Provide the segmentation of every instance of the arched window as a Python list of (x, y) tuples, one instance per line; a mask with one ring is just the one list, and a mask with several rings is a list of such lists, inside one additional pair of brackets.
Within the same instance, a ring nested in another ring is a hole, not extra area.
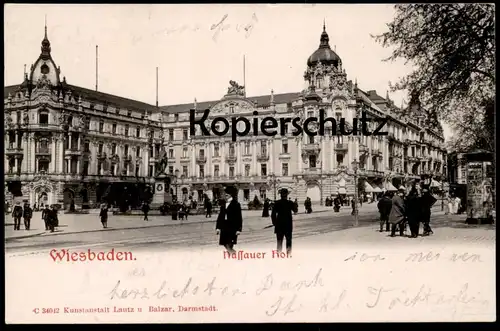
[(50, 68), (45, 64), (44, 63), (41, 67), (41, 73), (44, 75), (48, 74), (50, 72)]
[(316, 156), (314, 155), (310, 155), (309, 158), (309, 162), (310, 168), (316, 168)]

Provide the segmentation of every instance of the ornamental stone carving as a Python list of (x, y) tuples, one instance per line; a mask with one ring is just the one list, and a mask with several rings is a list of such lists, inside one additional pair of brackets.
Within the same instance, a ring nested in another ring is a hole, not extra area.
[[(242, 112), (251, 112), (255, 109), (254, 108), (249, 102), (241, 100), (232, 100), (228, 101), (223, 101), (218, 103), (211, 108), (211, 112), (215, 114), (228, 114)], [(208, 124), (207, 122), (207, 126), (208, 128)]]

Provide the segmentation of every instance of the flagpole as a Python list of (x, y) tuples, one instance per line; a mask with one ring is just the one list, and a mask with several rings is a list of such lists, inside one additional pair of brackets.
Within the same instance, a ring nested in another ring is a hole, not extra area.
[(244, 93), (245, 98), (246, 96), (246, 65), (245, 61), (246, 63), (245, 54), (243, 57), (243, 79)]

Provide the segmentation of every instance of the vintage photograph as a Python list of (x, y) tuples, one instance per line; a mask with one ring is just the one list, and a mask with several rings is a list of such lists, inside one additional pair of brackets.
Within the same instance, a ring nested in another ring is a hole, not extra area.
[(493, 252), (495, 243), (495, 38), (494, 4), (306, 5), (17, 5), (5, 5), (4, 120), (4, 216), (6, 268), (36, 254), (52, 263), (134, 261), (138, 254), (217, 250), (220, 260), (237, 260), (243, 269), (245, 260), (289, 259), (302, 251), (321, 246), (323, 251), (355, 246), (388, 247), (392, 250), (418, 246), (477, 245)]

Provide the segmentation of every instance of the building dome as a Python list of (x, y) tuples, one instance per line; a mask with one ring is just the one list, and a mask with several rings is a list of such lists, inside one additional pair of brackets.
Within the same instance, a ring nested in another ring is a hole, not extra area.
[(323, 64), (329, 65), (333, 64), (336, 65), (342, 62), (340, 58), (331, 48), (329, 44), (329, 37), (326, 31), (326, 26), (324, 25), (320, 40), (320, 44), (317, 50), (308, 58), (307, 65), (310, 66), (314, 66), (319, 62)]

